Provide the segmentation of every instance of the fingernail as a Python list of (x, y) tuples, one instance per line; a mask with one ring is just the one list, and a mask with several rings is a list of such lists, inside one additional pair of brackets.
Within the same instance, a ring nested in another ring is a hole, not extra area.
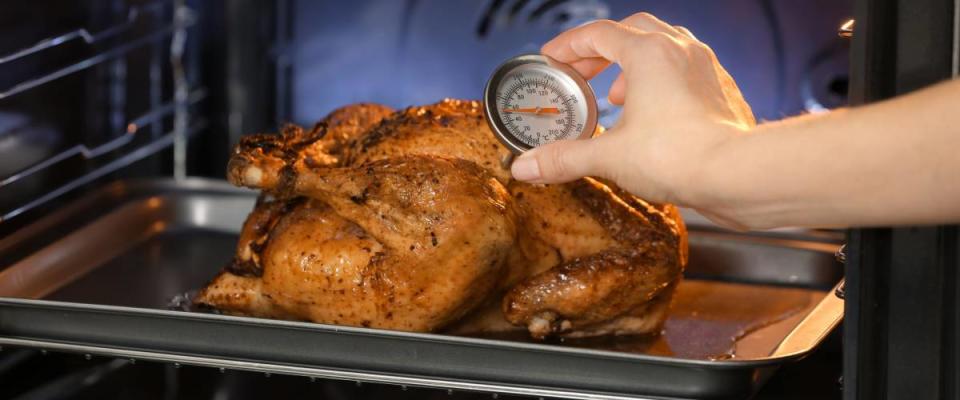
[(514, 178), (523, 181), (527, 181), (539, 179), (541, 175), (540, 169), (536, 159), (528, 156), (526, 157), (521, 156), (521, 157), (515, 160), (514, 161), (511, 167), (511, 172)]

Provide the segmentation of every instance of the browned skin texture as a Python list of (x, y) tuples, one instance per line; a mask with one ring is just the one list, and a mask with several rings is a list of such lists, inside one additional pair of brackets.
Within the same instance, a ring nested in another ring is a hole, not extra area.
[(562, 185), (538, 186), (514, 183), (509, 188), (518, 205), (523, 222), (516, 254), (511, 256), (510, 276), (526, 276), (507, 293), (503, 300), (504, 316), (512, 323), (526, 326), (534, 337), (544, 337), (553, 334), (572, 336), (607, 334), (642, 333), (660, 325), (636, 316), (646, 313), (646, 304), (659, 295), (680, 277), (686, 256), (682, 245), (686, 233), (673, 206), (655, 207), (631, 196), (626, 201), (607, 186), (595, 180), (587, 178)]
[[(276, 169), (286, 165), (291, 165), (298, 169), (313, 167), (340, 165), (347, 154), (345, 149), (351, 141), (392, 114), (393, 110), (385, 106), (372, 104), (357, 104), (338, 109), (316, 124), (310, 131), (295, 125), (285, 125), (279, 135), (269, 134), (248, 135), (240, 139), (228, 164), (228, 180), (241, 184), (246, 181), (255, 186), (274, 187), (278, 182), (259, 182), (262, 177), (256, 175), (260, 168), (248, 168), (254, 166)], [(248, 173), (248, 176), (234, 176), (239, 173)]]
[(385, 106), (374, 104), (357, 104), (338, 109), (330, 114), (312, 130), (322, 129), (322, 124), (328, 127), (324, 140), (329, 141), (327, 146), (329, 154), (336, 154), (342, 159), (348, 157), (347, 151), (353, 140), (366, 132), (394, 113), (393, 109)]
[(509, 182), (511, 178), (508, 166), (504, 162), (511, 153), (497, 141), (490, 131), (484, 119), (481, 105), (476, 101), (446, 100), (433, 105), (421, 107), (412, 107), (400, 112), (377, 126), (354, 142), (348, 158), (350, 164), (362, 164), (369, 161), (414, 154), (436, 155), (470, 161), (484, 168), (503, 183)]
[[(242, 174), (250, 171), (250, 167), (259, 166), (255, 175), (266, 169), (278, 169), (288, 164), (296, 165), (300, 168), (307, 166), (336, 166), (344, 156), (343, 151), (348, 143), (392, 114), (393, 110), (386, 106), (362, 103), (344, 107), (334, 111), (308, 131), (294, 125), (286, 125), (279, 135), (269, 134), (250, 135), (242, 138), (229, 162), (228, 169), (228, 179), (241, 185), (244, 178)], [(279, 193), (260, 195), (254, 209), (248, 217), (242, 229), (235, 258), (225, 270), (237, 275), (258, 277), (262, 275), (261, 255), (270, 233), (280, 218), (295, 206), (307, 200), (302, 197), (285, 198), (278, 200), (274, 199)], [(259, 177), (254, 175), (258, 184), (275, 185), (279, 182), (259, 182)]]
[[(262, 254), (263, 266), (260, 293), (270, 300), (267, 313), (280, 309), (287, 316), (313, 321), (414, 331), (430, 331), (461, 317), (494, 290), (515, 237), (515, 225), (510, 198), (500, 183), (474, 164), (463, 160), (421, 156), (403, 156), (352, 167), (326, 167), (290, 172), (288, 168), (264, 169), (262, 182), (281, 182), (278, 186), (257, 187), (286, 195), (302, 195), (311, 199), (282, 216), (271, 232)], [(257, 316), (265, 313), (247, 309), (252, 303), (244, 296), (239, 304), (234, 304), (229, 294), (238, 290), (236, 280), (217, 279), (200, 294), (199, 301), (228, 311)]]
[[(456, 331), (499, 330), (511, 323), (540, 338), (550, 335), (584, 336), (657, 332), (666, 316), (672, 292), (686, 263), (686, 235), (674, 206), (649, 204), (616, 188), (588, 178), (563, 185), (531, 185), (512, 180), (503, 160), (509, 153), (488, 130), (478, 102), (447, 100), (433, 105), (411, 108), (386, 116), (388, 108), (367, 104), (346, 107), (331, 114), (309, 131), (287, 126), (280, 135), (253, 135), (240, 142), (229, 164), (228, 179), (235, 184), (260, 189), (265, 193), (243, 227), (234, 262), (201, 292), (198, 301), (235, 314), (417, 331), (434, 331), (457, 321)], [(502, 312), (487, 306), (463, 319), (480, 304), (502, 303)]]

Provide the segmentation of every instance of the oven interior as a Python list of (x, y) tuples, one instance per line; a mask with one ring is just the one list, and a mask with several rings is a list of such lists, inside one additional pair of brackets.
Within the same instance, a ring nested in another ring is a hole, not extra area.
[[(336, 107), (355, 102), (379, 102), (396, 108), (434, 102), (442, 98), (477, 98), (493, 66), (509, 56), (533, 51), (558, 32), (597, 18), (619, 19), (642, 9), (691, 30), (712, 47), (734, 77), (760, 121), (809, 112), (821, 112), (847, 104), (849, 43), (837, 36), (837, 28), (854, 13), (852, 1), (727, 0), (712, 2), (676, 2), (609, 0), (508, 0), (454, 1), (432, 0), (325, 2), (294, 1), (100, 0), (85, 2), (45, 1), (7, 3), (0, 19), (0, 141), (0, 235), (8, 236), (111, 182), (142, 178), (187, 179), (191, 177), (222, 179), (229, 150), (241, 135), (273, 130), (287, 121), (308, 126)], [(264, 395), (312, 395), (317, 398), (448, 397), (447, 391), (333, 381), (310, 382), (299, 378), (144, 362), (132, 366), (124, 360), (20, 349), (0, 352), (0, 381), (17, 383), (0, 387), (0, 398), (101, 398), (106, 393), (152, 398), (253, 398)], [(809, 359), (783, 367), (760, 392), (757, 398), (781, 398), (788, 391), (798, 396), (839, 397), (839, 340), (834, 333)], [(614, 67), (591, 82), (600, 102), (601, 124), (613, 125), (620, 111), (605, 101), (607, 89), (618, 72)], [(19, 244), (0, 265), (0, 271), (48, 243), (41, 238), (35, 243)], [(490, 394), (455, 392), (452, 396), (486, 398)], [(842, 233), (818, 232), (840, 241)]]

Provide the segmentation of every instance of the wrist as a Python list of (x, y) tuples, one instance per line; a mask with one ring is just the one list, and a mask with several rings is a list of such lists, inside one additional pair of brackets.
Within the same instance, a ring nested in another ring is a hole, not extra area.
[(677, 203), (682, 206), (692, 208), (722, 225), (746, 230), (747, 226), (739, 214), (737, 205), (743, 202), (736, 197), (744, 194), (738, 180), (738, 171), (744, 170), (740, 165), (747, 160), (737, 154), (743, 154), (739, 150), (744, 144), (745, 140), (755, 128), (743, 128), (726, 125), (714, 125), (709, 128), (718, 138), (703, 149), (691, 163), (691, 171), (686, 182), (677, 182), (687, 190), (678, 193)]

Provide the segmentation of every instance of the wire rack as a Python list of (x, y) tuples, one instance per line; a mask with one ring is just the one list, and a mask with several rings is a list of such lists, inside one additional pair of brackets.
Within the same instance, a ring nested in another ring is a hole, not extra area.
[[(138, 94), (150, 99), (148, 108), (130, 116), (113, 108), (121, 109), (125, 104), (114, 104), (109, 109), (110, 129), (93, 144), (74, 137), (43, 158), (0, 176), (0, 193), (16, 193), (18, 186), (41, 180), (51, 169), (66, 177), (51, 185), (40, 181), (41, 188), (27, 198), (0, 209), (0, 224), (52, 201), (69, 192), (167, 148), (173, 147), (172, 168), (174, 178), (183, 179), (186, 175), (186, 155), (188, 138), (206, 127), (207, 121), (191, 117), (191, 110), (207, 97), (207, 89), (191, 86), (184, 63), (185, 50), (189, 29), (196, 21), (196, 14), (181, 0), (160, 0), (136, 5), (124, 5), (116, 22), (96, 31), (81, 27), (48, 37), (9, 53), (0, 55), (0, 71), (17, 63), (23, 64), (50, 55), (71, 46), (88, 48), (80, 56), (55, 69), (31, 75), (7, 85), (0, 83), (0, 109), (20, 97), (30, 95), (61, 80), (99, 68), (106, 70), (114, 92), (122, 93), (131, 75), (126, 69), (125, 59), (146, 48), (158, 49), (147, 66), (150, 79), (147, 92)], [(83, 166), (75, 171), (64, 171), (70, 161)], [(112, 102), (123, 103), (124, 96), (120, 93)], [(78, 107), (90, 99), (75, 98)]]

